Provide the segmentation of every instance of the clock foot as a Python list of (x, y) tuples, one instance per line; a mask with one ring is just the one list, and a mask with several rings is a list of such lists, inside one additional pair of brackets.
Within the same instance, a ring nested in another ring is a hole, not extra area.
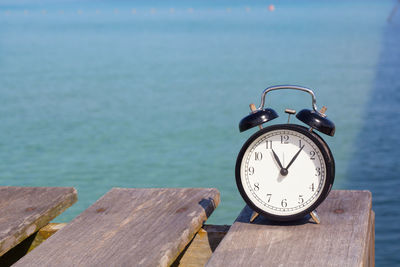
[(320, 219), (316, 211), (317, 210), (315, 210), (311, 212), (310, 215), (314, 221), (315, 223), (320, 224)]
[(255, 212), (254, 210), (253, 212), (250, 219), (250, 223), (254, 222), (255, 220), (259, 215), (259, 213)]

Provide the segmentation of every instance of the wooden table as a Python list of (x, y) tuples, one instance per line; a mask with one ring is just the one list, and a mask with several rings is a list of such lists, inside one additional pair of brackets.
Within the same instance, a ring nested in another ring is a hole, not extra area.
[(77, 193), (74, 188), (58, 187), (16, 187), (2, 186), (0, 189), (0, 257), (22, 241), (49, 223), (53, 219), (74, 203), (77, 199)]
[(356, 191), (334, 190), (318, 209), (321, 223), (317, 224), (311, 219), (285, 223), (271, 222), (260, 216), (250, 224), (251, 209), (246, 206), (232, 226), (204, 225), (206, 220), (219, 203), (219, 190), (210, 188), (130, 189), (114, 188), (70, 223), (56, 226), (48, 225), (40, 231), (46, 235), (51, 232), (56, 233), (18, 261), (14, 266), (169, 266), (223, 266), (374, 266), (374, 214), (372, 210), (371, 193), (367, 191)]

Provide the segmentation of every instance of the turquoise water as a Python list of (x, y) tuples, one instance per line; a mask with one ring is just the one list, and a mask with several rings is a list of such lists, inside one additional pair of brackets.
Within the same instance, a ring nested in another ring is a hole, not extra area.
[[(233, 1), (126, 2), (2, 1), (0, 7), (0, 184), (31, 186), (73, 186), (78, 189), (79, 201), (59, 217), (56, 221), (70, 221), (112, 187), (217, 187), (221, 193), (221, 204), (210, 219), (210, 223), (231, 224), (244, 205), (234, 182), (234, 166), (237, 154), (244, 142), (255, 130), (239, 134), (238, 121), (248, 113), (248, 103), (255, 102), (258, 106), (262, 90), (269, 85), (292, 83), (315, 88), (318, 106), (327, 105), (327, 115), (337, 124), (336, 136), (324, 138), (331, 146), (337, 165), (335, 189), (365, 189), (372, 190), (376, 215), (376, 266), (400, 264), (399, 245), (399, 199), (398, 162), (399, 128), (400, 11), (390, 24), (386, 20), (396, 1), (276, 1), (274, 13), (267, 10), (269, 3), (258, 1), (245, 2)], [(296, 92), (273, 93), (267, 103), (281, 115), (277, 122), (286, 122), (285, 108), (300, 109), (311, 106), (309, 96)]]

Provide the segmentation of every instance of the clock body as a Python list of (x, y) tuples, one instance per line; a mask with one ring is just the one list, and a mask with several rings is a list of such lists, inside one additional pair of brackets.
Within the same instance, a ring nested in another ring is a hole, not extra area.
[(266, 127), (252, 135), (243, 146), (237, 158), (235, 173), (237, 186), (241, 195), (247, 204), (255, 211), (269, 219), (279, 221), (287, 221), (301, 219), (316, 208), (327, 196), (334, 182), (335, 166), (332, 154), (328, 146), (320, 136), (304, 127), (296, 124), (280, 124)]

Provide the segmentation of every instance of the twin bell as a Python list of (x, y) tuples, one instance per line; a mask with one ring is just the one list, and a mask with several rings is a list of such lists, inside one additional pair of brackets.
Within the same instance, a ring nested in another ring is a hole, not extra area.
[[(278, 117), (278, 113), (271, 108), (264, 108), (265, 98), (266, 94), (271, 91), (278, 90), (287, 89), (298, 90), (309, 93), (312, 97), (312, 109), (303, 109), (295, 115), (298, 119), (307, 125), (310, 126), (310, 130), (314, 129), (322, 133), (326, 134), (330, 136), (334, 136), (335, 132), (335, 126), (333, 122), (327, 118), (325, 114), (326, 108), (324, 107), (319, 111), (317, 110), (315, 96), (312, 90), (305, 87), (290, 85), (279, 85), (266, 88), (262, 93), (261, 104), (258, 109), (253, 106), (251, 113), (247, 116), (242, 119), (239, 124), (240, 133), (256, 126), (260, 126), (264, 123), (268, 122)], [(286, 110), (287, 113), (291, 114), (295, 114), (295, 110)]]

